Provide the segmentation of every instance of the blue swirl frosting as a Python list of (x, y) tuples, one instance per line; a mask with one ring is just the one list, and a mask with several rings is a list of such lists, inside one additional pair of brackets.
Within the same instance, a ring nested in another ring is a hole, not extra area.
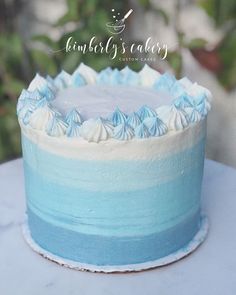
[(43, 101), (45, 100), (46, 102), (46, 99), (44, 98), (38, 101), (33, 99), (27, 98), (24, 107), (21, 108), (18, 114), (19, 118), (21, 118), (23, 123), (26, 125), (28, 125), (30, 121), (30, 119), (32, 115), (35, 111), (36, 110), (41, 106), (40, 104), (43, 99)]
[[(96, 80), (97, 84), (105, 85), (104, 84), (110, 85), (112, 84), (111, 81), (112, 80), (114, 80), (114, 76), (113, 79), (111, 79), (111, 77), (113, 74), (113, 70), (109, 67), (105, 69), (100, 72), (97, 76), (97, 82)], [(119, 84), (118, 82), (117, 84)]]
[(173, 103), (176, 107), (180, 109), (183, 108), (190, 107), (194, 107), (194, 105), (193, 98), (188, 95), (188, 94), (185, 93), (181, 95), (176, 98), (173, 102)]
[(39, 100), (43, 97), (42, 96), (38, 90), (36, 89), (32, 91), (30, 91), (23, 89), (18, 100), (18, 102), (30, 98), (30, 99)]
[(114, 69), (111, 74), (110, 77), (110, 84), (113, 85), (120, 84), (124, 84), (123, 78), (120, 71), (118, 69)]
[(38, 101), (30, 98), (27, 98), (24, 105), (22, 106), (18, 112), (18, 116), (22, 121), (26, 126), (29, 122), (30, 117), (31, 115), (37, 107)]
[(196, 109), (202, 116), (202, 117), (206, 116), (211, 107), (210, 106), (209, 102), (207, 101), (206, 94), (204, 93), (198, 95), (193, 98), (193, 103)]
[(186, 89), (191, 87), (193, 83), (192, 84), (191, 80), (186, 77), (184, 77), (179, 80), (177, 81)]
[(189, 94), (195, 97), (196, 96), (200, 95), (204, 95), (207, 101), (210, 103), (211, 99), (212, 99), (212, 95), (210, 91), (206, 88), (202, 86), (195, 82), (196, 83), (191, 83), (193, 84), (189, 87), (187, 89), (188, 94)]
[(36, 104), (36, 102), (40, 100), (42, 97), (38, 90), (37, 89), (33, 91), (32, 92), (27, 90), (23, 89), (18, 100), (17, 105), (17, 115), (19, 115), (22, 108), (26, 106), (27, 104), (31, 102)]
[(75, 71), (75, 72), (80, 74), (84, 79), (87, 85), (88, 84), (95, 84), (96, 82), (97, 76), (97, 72), (90, 67), (84, 64), (85, 63), (80, 63), (80, 64)]
[(139, 109), (138, 114), (142, 121), (146, 118), (151, 117), (156, 117), (157, 115), (156, 111), (146, 105), (143, 106)]
[(114, 138), (120, 140), (129, 140), (133, 138), (134, 136), (134, 130), (128, 124), (124, 122), (114, 128), (113, 135)]
[(50, 88), (54, 89), (55, 93), (57, 89), (56, 88), (56, 87), (54, 83), (54, 79), (49, 75), (47, 75), (46, 78), (46, 80), (48, 84), (50, 87)]
[(66, 71), (63, 70), (55, 77), (54, 82), (55, 86), (59, 89), (63, 89), (71, 85), (72, 83), (72, 79), (71, 75), (66, 72)]
[(81, 74), (79, 69), (76, 69), (72, 75), (71, 77), (72, 83), (73, 86), (80, 87), (86, 85), (87, 83), (85, 79)]
[(175, 100), (174, 99), (174, 104), (177, 108), (182, 109), (187, 113), (189, 120), (192, 123), (197, 122), (206, 115), (208, 111), (206, 102), (207, 102), (205, 95), (206, 94), (199, 95), (196, 97), (192, 97), (186, 94), (183, 94)]
[(203, 112), (207, 113), (211, 108), (210, 101), (211, 101), (212, 97), (212, 95), (210, 91), (206, 88), (202, 86), (197, 84), (196, 82), (194, 83), (193, 83), (187, 78), (185, 77), (181, 79), (178, 82), (184, 87), (187, 94), (194, 98), (201, 97), (202, 97), (205, 102), (205, 105), (206, 111)]
[(67, 124), (63, 121), (63, 119), (56, 116), (53, 116), (51, 120), (50, 119), (46, 127), (46, 133), (50, 136), (56, 137), (63, 136), (65, 133), (67, 128)]
[(147, 86), (151, 87), (160, 76), (161, 74), (157, 71), (153, 69), (146, 64), (145, 64), (141, 71), (139, 73), (140, 78), (140, 82), (141, 86)]
[(158, 117), (166, 124), (169, 130), (181, 130), (188, 126), (189, 121), (186, 113), (183, 109), (177, 108), (174, 103), (173, 105), (163, 106), (159, 107), (157, 110)]
[(109, 119), (101, 117), (98, 118), (98, 122), (100, 122), (105, 128), (109, 135), (109, 137), (111, 137), (113, 133), (114, 127), (112, 123)]
[(28, 91), (33, 92), (31, 91), (37, 90), (42, 95), (40, 96), (45, 96), (48, 100), (52, 100), (55, 99), (56, 92), (56, 88), (49, 82), (44, 78), (38, 74), (36, 74), (35, 78), (32, 80), (28, 88)]
[(80, 135), (80, 126), (82, 125), (73, 121), (70, 121), (68, 126), (66, 130), (66, 133), (67, 137), (79, 137)]
[(135, 86), (139, 85), (140, 81), (140, 77), (139, 74), (130, 69), (127, 65), (125, 68), (120, 71), (120, 72), (122, 75), (122, 84)]
[(117, 107), (116, 109), (111, 116), (111, 118), (110, 119), (114, 126), (117, 126), (126, 122), (127, 117), (125, 113), (124, 113)]
[(51, 119), (57, 116), (57, 117), (61, 117), (61, 114), (50, 105), (48, 102), (44, 104), (42, 103), (40, 107), (36, 108), (31, 114), (29, 118), (29, 124), (33, 129), (45, 131), (48, 124)]
[(17, 103), (17, 108), (16, 109), (17, 111), (16, 112), (19, 118), (20, 116), (20, 112), (25, 105), (27, 104), (26, 99), (19, 99)]
[(150, 118), (146, 118), (143, 122), (148, 129), (150, 136), (161, 136), (167, 133), (168, 129), (168, 127), (166, 125), (162, 120), (157, 117), (148, 117)]
[(178, 82), (180, 81), (175, 81), (171, 86), (169, 90), (169, 93), (175, 98), (180, 96), (184, 94), (186, 91), (184, 87), (181, 83)]
[(134, 129), (141, 124), (141, 120), (139, 116), (136, 112), (134, 112), (127, 117), (127, 121), (126, 121), (128, 125), (129, 125)]
[(172, 75), (168, 73), (166, 73), (162, 75), (156, 81), (153, 86), (154, 89), (161, 91), (169, 92), (172, 87), (176, 81), (175, 77)]
[(52, 112), (55, 116), (62, 117), (62, 114), (54, 107), (52, 105), (44, 96), (43, 98), (38, 101), (37, 101), (36, 105), (35, 110), (39, 110), (37, 109), (48, 107)]
[(125, 68), (120, 71), (117, 69), (112, 70), (110, 67), (107, 68), (99, 73), (97, 77), (97, 84), (116, 85), (122, 85), (120, 84), (127, 85), (139, 85), (140, 80), (140, 76), (135, 72), (131, 70), (127, 65)]
[(100, 72), (97, 77), (97, 82), (98, 84), (107, 85), (116, 85), (123, 84), (123, 78), (121, 72), (117, 69), (112, 70), (109, 66), (108, 68)]
[(193, 123), (198, 122), (200, 121), (202, 117), (201, 116), (201, 115), (196, 109), (192, 108), (187, 108), (185, 109), (188, 117), (189, 122)]
[(73, 108), (66, 116), (65, 121), (69, 124), (70, 122), (74, 122), (80, 124), (82, 124), (83, 120), (81, 115), (77, 109)]
[[(104, 70), (101, 71), (97, 76), (97, 82), (98, 84), (117, 85), (121, 84), (126, 85), (137, 86), (141, 84), (142, 84), (142, 80), (143, 76), (143, 71), (139, 74), (132, 70), (127, 66), (121, 70), (115, 69), (113, 71), (113, 69), (109, 67)], [(147, 67), (144, 67), (144, 70), (147, 71)], [(156, 73), (155, 77), (159, 76), (157, 72)], [(155, 72), (154, 70), (151, 71)], [(153, 73), (152, 76), (154, 75)]]
[(144, 123), (142, 123), (137, 127), (135, 129), (135, 136), (138, 138), (148, 138), (150, 135), (148, 129)]
[(41, 99), (37, 101), (36, 105), (36, 109), (46, 106), (46, 105), (49, 106), (50, 104), (46, 98), (47, 97), (45, 97), (41, 98)]

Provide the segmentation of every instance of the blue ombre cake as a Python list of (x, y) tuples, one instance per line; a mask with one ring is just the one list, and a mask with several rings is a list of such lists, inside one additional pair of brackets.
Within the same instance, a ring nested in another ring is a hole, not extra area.
[(169, 263), (179, 259), (191, 252), (204, 240), (207, 230), (207, 219), (202, 216), (200, 203), (206, 131), (206, 117), (210, 107), (211, 94), (207, 89), (185, 78), (178, 80), (172, 75), (167, 73), (162, 75), (146, 65), (140, 72), (134, 72), (127, 67), (122, 70), (108, 68), (98, 73), (82, 63), (72, 75), (63, 71), (55, 78), (48, 77), (44, 78), (37, 74), (27, 89), (22, 91), (18, 101), (17, 112), (21, 128), (27, 205), (27, 220), (24, 230), (26, 239), (33, 249), (50, 259), (73, 268), (108, 272), (141, 270)]

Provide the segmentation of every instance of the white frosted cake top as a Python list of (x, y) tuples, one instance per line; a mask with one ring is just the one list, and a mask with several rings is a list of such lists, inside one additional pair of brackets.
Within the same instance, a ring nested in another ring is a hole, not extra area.
[(55, 100), (52, 101), (52, 105), (64, 115), (66, 115), (70, 110), (74, 108), (78, 109), (83, 116), (83, 119), (87, 119), (101, 117), (108, 118), (113, 113), (116, 108), (119, 108), (123, 113), (130, 114), (135, 112), (145, 104), (154, 109), (163, 105), (171, 104), (172, 96), (169, 94), (157, 91), (151, 88), (137, 86), (133, 87), (120, 85), (115, 86), (99, 85), (86, 85), (79, 87), (70, 87), (60, 90), (56, 96)]

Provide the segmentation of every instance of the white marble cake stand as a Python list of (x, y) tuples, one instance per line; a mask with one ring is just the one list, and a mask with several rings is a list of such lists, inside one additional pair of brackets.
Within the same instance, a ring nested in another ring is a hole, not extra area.
[(231, 295), (236, 295), (236, 236), (235, 232), (236, 220), (236, 170), (212, 161), (206, 161), (202, 196), (203, 210), (209, 218), (210, 228), (207, 239), (199, 248), (190, 255), (173, 264), (147, 271), (132, 273), (124, 273), (108, 274), (74, 271), (42, 258), (27, 246), (22, 236), (21, 227), (24, 220), (25, 205), (22, 160), (17, 160), (0, 165), (0, 287), (0, 295), (65, 295), (76, 295), (80, 294), (87, 295), (128, 295), (132, 294), (139, 295), (152, 295), (156, 294), (165, 295), (197, 295), (201, 294), (218, 295), (226, 294)]

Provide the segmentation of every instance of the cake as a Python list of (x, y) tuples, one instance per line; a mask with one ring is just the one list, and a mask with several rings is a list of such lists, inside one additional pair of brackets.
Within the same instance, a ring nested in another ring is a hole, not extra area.
[(211, 94), (208, 90), (185, 77), (179, 80), (169, 73), (162, 74), (146, 65), (138, 73), (127, 67), (121, 70), (108, 68), (98, 72), (81, 63), (72, 75), (63, 71), (54, 78), (48, 76), (44, 78), (37, 74), (30, 84), (27, 90), (23, 90), (18, 100), (17, 113), (21, 128), (27, 211), (27, 219), (23, 227), (26, 240), (34, 250), (47, 258), (69, 267), (85, 270), (107, 272), (143, 270), (176, 261), (193, 251), (205, 238), (207, 231), (207, 219), (201, 212), (201, 185), (203, 173), (207, 114), (210, 109)]

